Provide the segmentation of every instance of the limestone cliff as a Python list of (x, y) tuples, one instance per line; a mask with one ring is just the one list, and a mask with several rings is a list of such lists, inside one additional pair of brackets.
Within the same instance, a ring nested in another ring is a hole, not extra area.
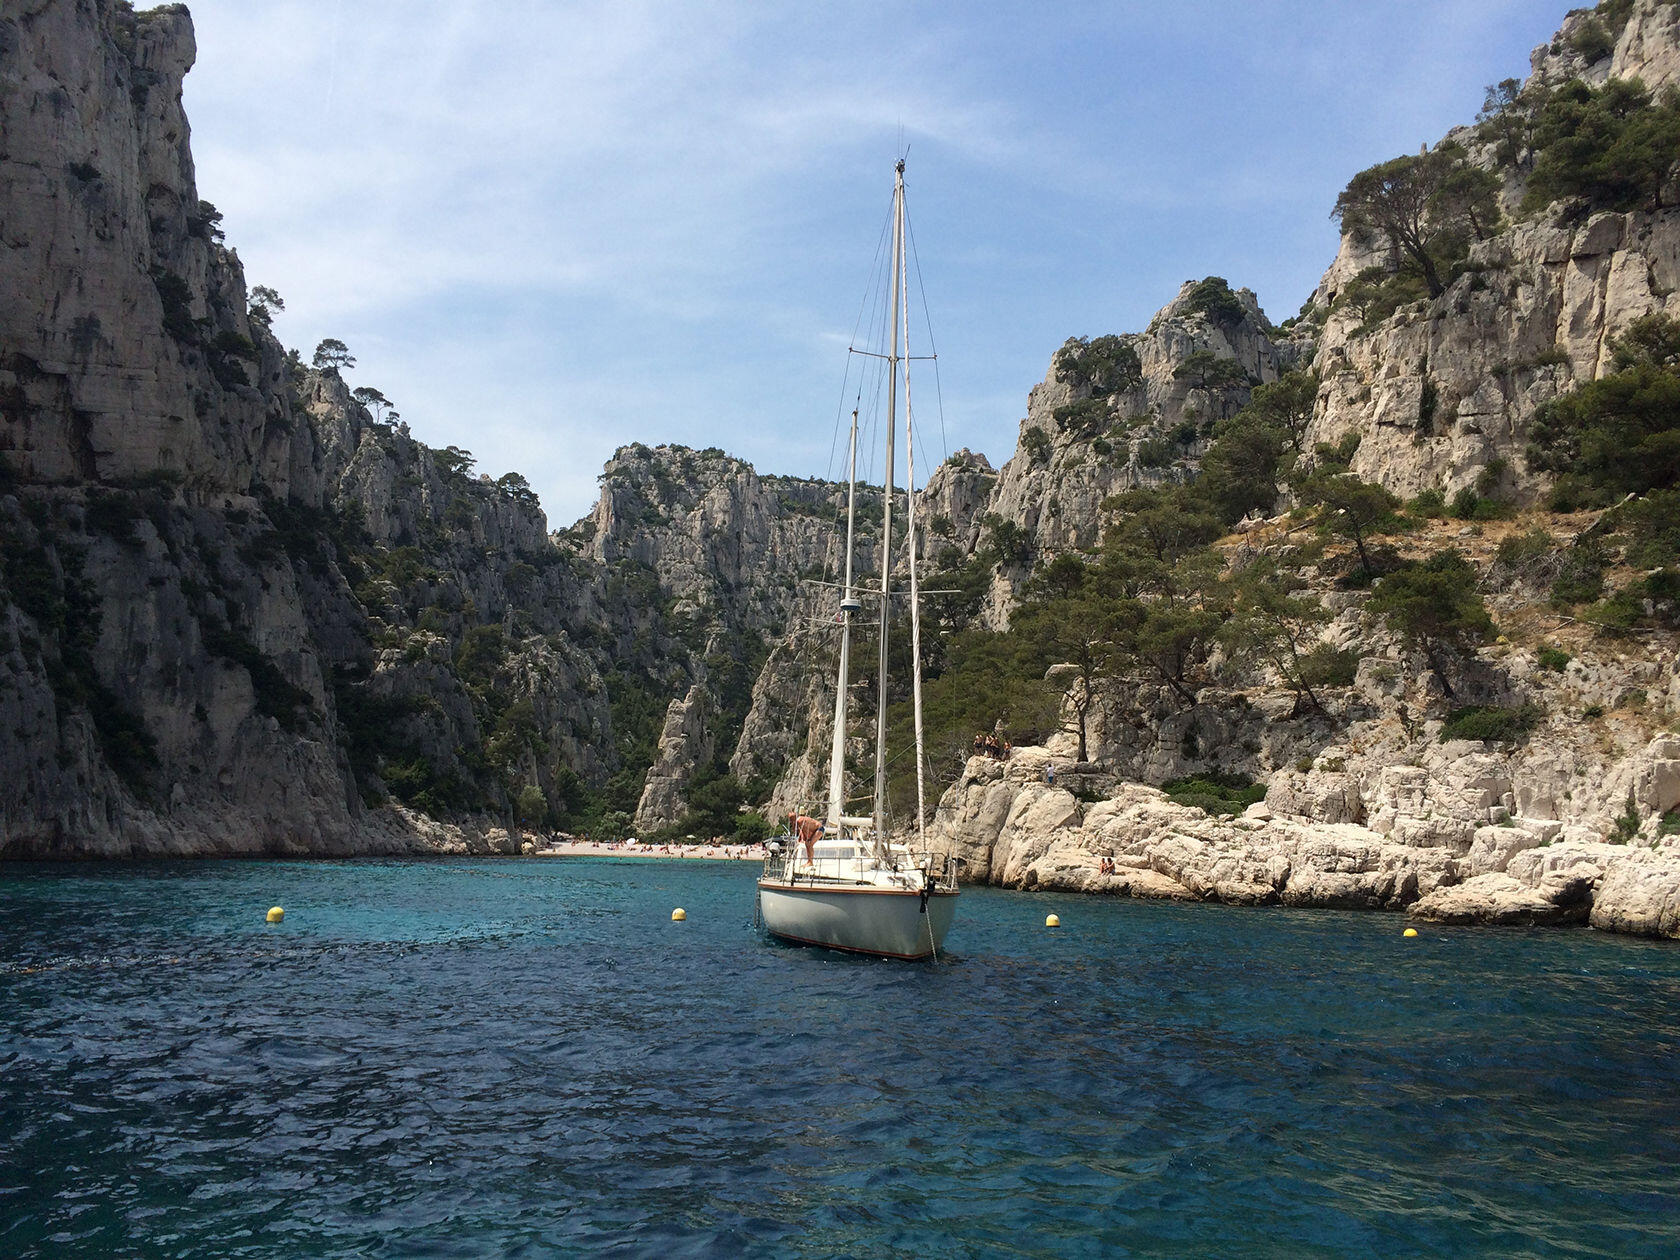
[[(195, 186), (180, 84), (195, 56), (190, 18), (179, 5), (136, 15), (126, 4), (46, 0), (9, 7), (0, 21), (0, 185), (5, 191), (0, 314), (0, 518), (5, 558), (0, 620), (1, 767), (19, 790), (0, 801), (0, 852), (65, 854), (167, 852), (343, 852), (483, 844), (484, 829), (443, 830), (397, 807), (368, 810), (391, 793), (434, 811), (478, 799), (493, 805), (522, 777), (552, 786), (569, 774), (600, 774), (611, 764), (610, 718), (595, 663), (565, 632), (600, 615), (607, 594), (549, 541), (542, 514), (520, 482), (473, 480), (464, 464), (372, 419), (334, 371), (309, 371), (280, 347), (247, 297), (242, 271)], [(498, 766), (468, 755), (505, 726)]]
[[(1361, 436), (1352, 470), (1406, 497), (1436, 489), (1449, 496), (1474, 484), (1491, 465), (1507, 490), (1532, 494), (1544, 485), (1523, 459), (1535, 413), (1546, 402), (1611, 369), (1611, 341), (1641, 315), (1680, 312), (1680, 179), (1671, 175), (1651, 205), (1625, 212), (1597, 209), (1585, 198), (1524, 209), (1534, 161), (1528, 148), (1504, 158), (1480, 131), (1459, 127), (1443, 143), (1464, 146), (1472, 162), (1498, 176), (1505, 227), (1473, 242), (1442, 295), (1403, 302), (1390, 314), (1382, 314), (1379, 279), (1396, 271), (1397, 254), (1383, 241), (1345, 234), (1339, 253), (1310, 301), (1311, 315), (1323, 325), (1314, 366), (1323, 385), (1310, 437), (1331, 443), (1352, 432)], [(1664, 0), (1637, 0), (1603, 15), (1587, 9), (1571, 13), (1552, 42), (1535, 50), (1524, 92), (1535, 97), (1574, 78), (1599, 87), (1611, 79), (1640, 81), (1654, 91), (1680, 80), (1680, 14)]]
[[(720, 451), (626, 445), (607, 465), (595, 511), (554, 535), (522, 477), (477, 477), (466, 452), (434, 450), (364, 409), (337, 370), (309, 368), (276, 341), (195, 182), (180, 88), (196, 50), (181, 6), (137, 14), (116, 0), (20, 0), (0, 17), (0, 583), (0, 772), (21, 789), (0, 796), (0, 854), (354, 852), (509, 847), (508, 823), (668, 829), (736, 807), (810, 808), (827, 774), (841, 486), (761, 473)], [(1592, 514), (1508, 524), (1435, 523), (1393, 544), (1402, 559), (1448, 543), (1464, 549), (1506, 637), (1463, 660), (1450, 702), (1426, 663), (1371, 615), (1342, 548), (1302, 545), (1310, 517), (1247, 520), (1216, 548), (1228, 566), (1291, 553), (1324, 617), (1313, 636), (1357, 664), (1308, 706), (1267, 666), (1211, 650), (1183, 694), (1144, 675), (1105, 679), (1089, 713), (1089, 760), (1076, 764), (1069, 733), (1003, 767), (946, 757), (938, 827), (991, 882), (1297, 904), (1406, 906), (1439, 916), (1525, 914), (1673, 934), (1671, 844), (1656, 819), (1677, 805), (1675, 634), (1646, 624), (1614, 636), (1547, 607), (1547, 592), (1502, 562), (1497, 548), (1526, 528), (1592, 543)], [(1003, 632), (1049, 561), (1093, 550), (1122, 518), (1121, 491), (1195, 481), (1218, 427), (1282, 372), (1310, 367), (1320, 384), (1304, 448), (1357, 435), (1352, 470), (1405, 495), (1489, 485), (1529, 503), (1547, 484), (1522, 458), (1539, 407), (1611, 368), (1609, 345), (1636, 317), (1680, 302), (1680, 180), (1637, 209), (1524, 205), (1527, 175), (1468, 128), (1448, 137), (1499, 178), (1503, 222), (1467, 246), (1442, 294), (1394, 301), (1395, 250), (1350, 233), (1301, 319), (1275, 328), (1252, 293), (1213, 277), (1186, 283), (1144, 331), (1070, 340), (1029, 394), (1017, 448), (1000, 467), (965, 449), (932, 472), (918, 502), (921, 554), (941, 594), (929, 615), (933, 653), (977, 627)], [(1680, 9), (1641, 0), (1574, 16), (1533, 61), (1531, 83), (1680, 82)], [(1143, 787), (1216, 770), (1265, 783), (1265, 804), (1234, 820), (1212, 819)], [(1545, 716), (1508, 744), (1439, 740), (1454, 704), (1535, 705)], [(866, 664), (855, 681), (849, 760), (868, 760), (860, 735), (877, 684)], [(863, 489), (859, 571), (876, 566), (880, 489)]]
[[(1305, 642), (1344, 654), (1348, 674), (1306, 704), (1273, 667), (1205, 645), (1189, 692), (1138, 669), (1102, 679), (1088, 714), (1066, 709), (1062, 732), (1004, 765), (973, 759), (942, 800), (934, 833), (964, 857), (970, 877), (995, 883), (1256, 903), (1403, 908), (1443, 921), (1568, 922), (1680, 937), (1680, 740), (1680, 645), (1671, 598), (1626, 596), (1629, 616), (1619, 622), (1551, 584), (1560, 567), (1592, 556), (1588, 600), (1604, 588), (1597, 538), (1614, 518), (1529, 511), (1512, 523), (1429, 523), (1422, 510), (1384, 563), (1398, 567), (1450, 546), (1468, 557), (1467, 573), (1503, 634), (1461, 661), (1452, 686), (1367, 606), (1372, 570), (1352, 574), (1345, 554), (1290, 562), (1293, 587), (1323, 613)], [(1616, 370), (1613, 345), (1643, 315), (1679, 314), (1680, 166), (1634, 206), (1606, 207), (1589, 193), (1536, 205), (1532, 152), (1499, 152), (1489, 127), (1455, 131), (1446, 143), (1495, 177), (1496, 221), (1470, 241), (1434, 298), (1412, 282), (1395, 243), (1353, 230), (1287, 338), (1258, 323), (1251, 334), (1274, 368), (1309, 366), (1319, 385), (1299, 465), (1345, 457), (1356, 475), (1401, 495), (1494, 497), (1506, 516), (1544, 496), (1552, 475), (1527, 457), (1543, 406)], [(1095, 405), (1081, 397), (1076, 353), (1054, 363), (986, 512), (1032, 532), (1034, 544), (1001, 570), (989, 594), (989, 624), (1004, 627), (1037, 565), (1059, 550), (1086, 551), (1112, 522), (1100, 495), (1144, 479), (1083, 473), (1099, 435), (1111, 455), (1110, 416), (1148, 414), (1142, 382)], [(1575, 78), (1595, 86), (1635, 77), (1654, 87), (1680, 78), (1680, 9), (1656, 0), (1571, 13), (1554, 42), (1535, 52), (1525, 95), (1532, 110)], [(1284, 485), (1278, 506), (1298, 509), (1269, 523), (1251, 520), (1214, 549), (1225, 574), (1318, 546), (1301, 540), (1315, 513)], [(1235, 819), (1214, 817), (1145, 788), (1202, 775), (1256, 780), (1265, 800)], [(1483, 740), (1453, 739), (1453, 720), (1477, 709), (1522, 716), (1523, 728)], [(1671, 542), (1628, 551), (1627, 591), (1674, 572)], [(1202, 448), (1188, 439), (1156, 479), (1194, 479)], [(1165, 353), (1172, 381), (1183, 381), (1194, 343)], [(1550, 567), (1543, 582), (1510, 558), (1527, 546)], [(1188, 287), (1145, 337), (1183, 318)], [(1086, 477), (1080, 511), (1047, 518)], [(1072, 727), (1087, 725), (1089, 760), (1078, 759)], [(1265, 380), (1265, 360), (1245, 365), (1252, 381)], [(1077, 677), (1074, 666), (1055, 666), (1049, 678)], [(1099, 422), (1071, 435), (1069, 420)]]
[[(1197, 455), (1216, 422), (1240, 407), (1254, 385), (1276, 380), (1281, 367), (1293, 362), (1299, 351), (1277, 342), (1253, 292), (1214, 280), (1187, 282), (1144, 332), (1114, 338), (1120, 349), (1136, 356), (1137, 369), (1110, 391), (1090, 367), (1091, 347), (1072, 343), (1056, 356), (1045, 379), (1031, 390), (1015, 454), (1002, 466), (994, 491), (981, 513), (1009, 521), (1025, 532), (1039, 555), (1095, 546), (1105, 522), (1104, 500), (1122, 490), (1159, 483), (1194, 473)], [(1003, 601), (995, 601), (994, 625), (1007, 622)]]

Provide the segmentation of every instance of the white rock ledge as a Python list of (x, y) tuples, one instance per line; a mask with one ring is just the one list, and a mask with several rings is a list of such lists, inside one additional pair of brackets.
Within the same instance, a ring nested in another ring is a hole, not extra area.
[(1045, 749), (1023, 748), (1007, 764), (975, 757), (942, 800), (929, 833), (935, 844), (955, 851), (968, 881), (999, 886), (1246, 905), (1406, 910), (1419, 919), (1448, 923), (1557, 924), (1585, 922), (1604, 930), (1680, 939), (1680, 845), (1669, 839), (1617, 846), (1551, 820), (1513, 820), (1511, 825), (1408, 833), (1409, 843), (1357, 823), (1318, 821), (1257, 806), (1238, 817), (1219, 817), (1173, 803), (1161, 790), (1130, 782), (1093, 792), (1093, 777), (1064, 774), (1047, 783), (1044, 771), (1051, 760)]

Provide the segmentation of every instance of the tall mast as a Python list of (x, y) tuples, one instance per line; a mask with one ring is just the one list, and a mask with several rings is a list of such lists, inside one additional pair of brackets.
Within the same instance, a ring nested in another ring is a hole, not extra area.
[(885, 430), (886, 435), (881, 554), (881, 600), (877, 688), (876, 757), (873, 814), (876, 854), (884, 856), (887, 848), (886, 829), (886, 775), (890, 590), (893, 485), (895, 473), (896, 392), (900, 345), (900, 313), (903, 300), (904, 209), (904, 160), (896, 164), (893, 213), (893, 250), (892, 321)]
[(843, 596), (840, 605), (841, 633), (830, 769), (827, 822), (835, 835), (839, 835), (844, 802), (844, 758), (847, 724), (851, 614), (861, 608), (853, 593), (853, 561), (855, 520), (858, 411), (854, 409), (851, 422)]
[(924, 748), (919, 607), (919, 576), (918, 572), (916, 482), (914, 458), (913, 404), (909, 369), (910, 355), (908, 302), (903, 313), (904, 363), (904, 391), (907, 481), (906, 545), (909, 569), (911, 624), (911, 666), (917, 796), (916, 829), (922, 852), (926, 851), (925, 828), (925, 803)]

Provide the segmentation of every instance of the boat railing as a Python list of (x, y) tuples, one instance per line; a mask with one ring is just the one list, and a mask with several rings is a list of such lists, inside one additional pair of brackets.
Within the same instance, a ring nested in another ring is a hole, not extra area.
[[(846, 878), (845, 867), (852, 865), (848, 859), (837, 859), (829, 863), (820, 858), (815, 864), (801, 861), (800, 846), (795, 842), (779, 848), (773, 844), (767, 847), (762, 872), (762, 878), (793, 883), (803, 880), (841, 880)], [(954, 856), (924, 853), (910, 856), (904, 864), (905, 869), (920, 870), (926, 873), (926, 886), (937, 891), (957, 892), (957, 861)], [(835, 869), (826, 871), (823, 866), (831, 864)]]

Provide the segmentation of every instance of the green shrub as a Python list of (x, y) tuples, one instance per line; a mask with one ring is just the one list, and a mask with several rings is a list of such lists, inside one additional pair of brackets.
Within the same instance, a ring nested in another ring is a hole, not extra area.
[(211, 373), (217, 383), (225, 389), (231, 389), (248, 387), (251, 383), (243, 364), (233, 357), (222, 355), (213, 355), (207, 360)]
[(981, 520), (987, 536), (986, 547), (994, 562), (1009, 565), (1022, 564), (1028, 561), (1032, 554), (1033, 542), (1032, 535), (1016, 522), (996, 514), (989, 513)]
[(381, 774), (385, 784), (398, 799), (430, 815), (440, 817), (482, 806), (484, 802), (481, 795), (457, 773), (441, 771), (423, 757), (414, 757), (388, 763)]
[(1605, 710), (1602, 705), (1594, 703), (1585, 706), (1582, 712), (1583, 719), (1594, 720), (1604, 716)]
[(1643, 601), (1634, 589), (1630, 588), (1615, 593), (1593, 605), (1584, 612), (1584, 618), (1611, 634), (1621, 634), (1636, 628), (1646, 617)]
[(1444, 496), (1439, 489), (1430, 489), (1422, 492), (1406, 503), (1405, 509), (1409, 515), (1421, 519), (1437, 519), (1445, 516), (1447, 512)]
[(1106, 396), (1093, 396), (1055, 408), (1052, 414), (1059, 428), (1064, 432), (1077, 436), (1087, 436), (1101, 432), (1108, 427), (1111, 414), (1111, 408)]
[(1231, 327), (1241, 323), (1246, 313), (1241, 301), (1222, 277), (1210, 276), (1196, 284), (1187, 296), (1186, 306), (1190, 311), (1203, 313), (1216, 325)]
[(87, 705), (103, 755), (112, 768), (130, 789), (143, 799), (151, 797), (151, 776), (158, 766), (155, 741), (139, 715), (125, 705), (115, 692), (91, 677), (87, 682)]
[(1439, 406), (1439, 389), (1433, 378), (1425, 376), (1420, 392), (1418, 424), (1419, 429), (1429, 429), (1432, 425)]
[(1057, 378), (1076, 387), (1088, 384), (1094, 398), (1134, 390), (1142, 381), (1141, 362), (1136, 351), (1127, 340), (1111, 334), (1092, 338), (1070, 338), (1055, 355), (1053, 365)]
[(1477, 740), (1489, 742), (1512, 743), (1522, 740), (1536, 727), (1543, 716), (1543, 710), (1533, 703), (1517, 706), (1468, 706), (1452, 709), (1440, 733), (1440, 741), (1444, 743), (1454, 739)]
[(1569, 47), (1590, 64), (1609, 56), (1614, 51), (1614, 41), (1604, 24), (1595, 15), (1585, 19), (1569, 39)]
[(1558, 648), (1548, 646), (1540, 649), (1537, 655), (1537, 660), (1540, 667), (1560, 674), (1565, 671), (1572, 657), (1568, 652)]
[(1624, 557), (1627, 564), (1638, 569), (1655, 568), (1671, 562), (1680, 554), (1680, 488), (1654, 489), (1642, 497), (1615, 510), (1614, 523), (1617, 532), (1626, 542)]
[(176, 340), (183, 343), (193, 343), (198, 339), (199, 327), (191, 312), (192, 293), (187, 283), (181, 276), (160, 268), (153, 268), (152, 278), (162, 304), (164, 329)]
[(1392, 275), (1383, 267), (1370, 268), (1356, 275), (1340, 292), (1334, 305), (1352, 307), (1362, 316), (1362, 322), (1354, 336), (1366, 335), (1385, 322), (1403, 305), (1428, 299), (1430, 295), (1428, 284), (1419, 271), (1409, 266)]
[(749, 811), (738, 814), (733, 832), (733, 838), (737, 843), (750, 844), (761, 843), (775, 833), (775, 828), (758, 812)]
[(1530, 368), (1536, 369), (1551, 366), (1571, 366), (1572, 360), (1567, 351), (1559, 346), (1553, 346), (1537, 353), (1524, 362), (1514, 365), (1517, 369)]
[(1495, 562), (1498, 567), (1510, 573), (1525, 573), (1537, 562), (1552, 554), (1554, 543), (1552, 536), (1543, 528), (1535, 527), (1521, 535), (1514, 535), (1503, 540), (1495, 552)]
[(249, 338), (233, 330), (223, 330), (218, 333), (211, 347), (219, 353), (254, 360), (258, 357), (255, 345)]
[(1608, 564), (1608, 559), (1601, 544), (1589, 539), (1576, 544), (1564, 553), (1562, 565), (1551, 589), (1551, 602), (1557, 607), (1568, 607), (1597, 600), (1603, 592), (1605, 570)]
[(1047, 464), (1051, 451), (1051, 440), (1043, 430), (1036, 428), (1028, 428), (1022, 432), (1019, 445), (1022, 451), (1027, 457), (1030, 463), (1037, 465)]
[(139, 540), (135, 530), (136, 523), (146, 517), (144, 506), (138, 497), (128, 493), (97, 490), (90, 491), (86, 509), (85, 521), (89, 530), (106, 536), (126, 545), (137, 545)]
[(1668, 87), (1656, 101), (1639, 79), (1612, 79), (1596, 90), (1578, 79), (1556, 88), (1540, 111), (1535, 134), (1537, 156), (1522, 208), (1535, 211), (1558, 199), (1573, 196), (1585, 197), (1593, 206), (1625, 211), (1654, 200), (1680, 146), (1680, 93)]
[(1633, 840), (1637, 834), (1642, 820), (1635, 797), (1630, 790), (1626, 799), (1623, 813), (1614, 820), (1612, 830), (1606, 838), (1607, 842), (1615, 844), (1627, 844)]
[(466, 630), (456, 660), (457, 671), (464, 680), (482, 685), (489, 683), (507, 660), (506, 636), (501, 625), (494, 624), (475, 626)]
[(1338, 649), (1327, 643), (1319, 643), (1300, 658), (1300, 671), (1304, 684), (1309, 687), (1343, 687), (1352, 685), (1355, 680), (1360, 653), (1353, 649)]
[(1515, 506), (1501, 491), (1507, 467), (1504, 459), (1494, 459), (1480, 472), (1473, 487), (1465, 487), (1455, 495), (1452, 506), (1452, 514), (1456, 519), (1480, 521), (1507, 519), (1515, 514)]
[(1137, 449), (1136, 458), (1140, 467), (1149, 468), (1162, 468), (1170, 465), (1178, 453), (1174, 443), (1164, 437), (1153, 437), (1140, 442)]
[(1680, 805), (1668, 810), (1661, 815), (1658, 830), (1659, 836), (1680, 835)]
[(514, 806), (518, 821), (527, 826), (540, 827), (549, 823), (550, 813), (547, 799), (540, 786), (533, 784), (527, 784), (520, 788), (515, 798)]
[(1210, 771), (1173, 780), (1162, 785), (1162, 789), (1176, 804), (1203, 809), (1206, 813), (1229, 815), (1241, 812), (1266, 797), (1266, 785), (1255, 783), (1245, 776), (1215, 771)]
[(1667, 566), (1645, 576), (1631, 585), (1629, 589), (1635, 596), (1651, 602), (1652, 610), (1649, 618), (1659, 624), (1671, 628), (1680, 627), (1680, 567)]

